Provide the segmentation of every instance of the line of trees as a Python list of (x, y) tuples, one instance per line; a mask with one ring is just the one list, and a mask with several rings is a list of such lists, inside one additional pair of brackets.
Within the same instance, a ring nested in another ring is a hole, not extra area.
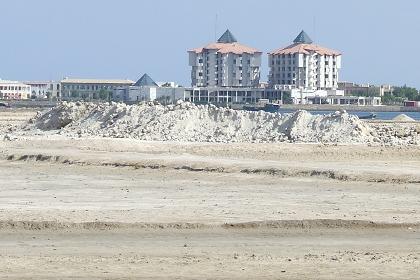
[[(402, 105), (404, 101), (408, 100), (413, 101), (420, 101), (420, 95), (419, 91), (415, 88), (404, 85), (399, 87), (393, 87), (392, 92), (383, 94), (385, 95), (381, 97), (383, 105)], [(369, 87), (368, 89), (358, 91), (354, 91), (350, 94), (357, 96), (374, 97), (380, 97), (380, 87)]]
[(113, 96), (113, 92), (108, 90), (102, 89), (98, 92), (92, 92), (94, 93), (85, 92), (80, 92), (76, 90), (72, 90), (70, 93), (70, 97), (74, 99), (82, 99), (87, 101), (88, 100), (105, 100), (109, 101), (111, 100)]
[(415, 88), (409, 87), (405, 85), (401, 87), (394, 87), (392, 93), (385, 93), (383, 97), (382, 98), (382, 103), (385, 105), (401, 105), (404, 101), (408, 100), (413, 101), (420, 101), (420, 95), (419, 91)]

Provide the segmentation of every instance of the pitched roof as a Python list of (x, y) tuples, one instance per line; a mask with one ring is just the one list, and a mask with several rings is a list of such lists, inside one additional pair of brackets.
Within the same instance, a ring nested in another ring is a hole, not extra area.
[(323, 47), (313, 44), (296, 44), (296, 43), (283, 48), (281, 48), (268, 53), (273, 55), (282, 54), (291, 54), (298, 53), (309, 54), (312, 52), (318, 53), (320, 55), (341, 55), (341, 52)]
[(262, 52), (254, 48), (249, 47), (238, 43), (236, 39), (228, 29), (219, 39), (216, 43), (211, 43), (203, 47), (190, 50), (188, 51), (191, 52), (200, 53), (206, 50), (215, 50), (223, 54), (231, 53), (236, 54), (240, 54), (247, 53), (249, 54), (262, 53)]
[(136, 86), (140, 86), (138, 87), (145, 86), (158, 86), (150, 76), (146, 73), (133, 85)]
[(216, 50), (221, 53), (225, 54), (227, 53), (240, 54), (247, 53), (252, 54), (256, 53), (260, 53), (262, 52), (258, 50), (250, 47), (248, 47), (238, 43), (213, 43), (201, 48), (197, 48), (189, 51), (192, 52), (200, 53), (206, 50)]
[(304, 30), (302, 30), (299, 34), (294, 40), (294, 41), (292, 42), (297, 43), (312, 44), (313, 42), (309, 36), (308, 36)]
[(286, 47), (275, 50), (268, 54), (274, 55), (283, 54), (292, 54), (296, 53), (309, 54), (313, 52), (317, 53), (320, 55), (341, 55), (341, 52), (331, 49), (320, 46), (312, 43), (312, 41), (307, 34), (302, 30), (299, 35), (295, 38), (294, 43)]
[(233, 43), (237, 42), (236, 38), (234, 36), (230, 31), (228, 28), (224, 33), (218, 40), (217, 42), (220, 43)]

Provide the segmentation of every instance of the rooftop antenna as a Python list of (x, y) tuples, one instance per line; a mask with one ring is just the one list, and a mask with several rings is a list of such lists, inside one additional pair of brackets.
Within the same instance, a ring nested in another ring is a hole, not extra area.
[(316, 43), (317, 36), (316, 35), (316, 16), (313, 16), (313, 38)]
[(217, 28), (218, 16), (216, 12), (215, 19), (215, 28), (214, 32), (216, 33), (214, 33), (215, 39), (214, 39), (216, 42), (217, 38)]

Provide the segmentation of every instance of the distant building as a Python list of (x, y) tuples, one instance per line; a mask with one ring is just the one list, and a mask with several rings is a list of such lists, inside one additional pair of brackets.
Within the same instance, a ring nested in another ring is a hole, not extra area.
[(86, 79), (69, 79), (67, 78), (61, 81), (61, 91), (62, 99), (86, 99), (84, 100), (100, 99), (111, 100), (114, 90), (115, 89), (122, 86), (129, 86), (135, 83), (134, 81), (128, 80), (122, 80)]
[(31, 86), (17, 81), (0, 80), (0, 99), (7, 100), (16, 100), (29, 99), (31, 96)]
[(48, 81), (24, 81), (23, 83), (31, 86), (31, 98), (48, 98), (59, 99), (60, 97), (60, 82)]
[(377, 86), (369, 84), (359, 84), (351, 82), (339, 82), (338, 84), (338, 88), (344, 92), (346, 96), (382, 96), (386, 93), (392, 93), (393, 89), (393, 87), (388, 85), (382, 86)]
[(390, 94), (392, 95), (394, 90), (393, 86), (389, 85), (381, 85), (380, 88), (380, 96), (384, 96), (386, 94)]
[(148, 74), (144, 74), (134, 85), (130, 86), (124, 86), (118, 87), (114, 89), (114, 100), (129, 102), (152, 101), (157, 100), (162, 103), (173, 103), (180, 99), (183, 100), (184, 98), (184, 88), (176, 86), (175, 83), (162, 83), (162, 86), (159, 86)]
[(200, 48), (197, 48), (189, 51), (189, 64), (191, 68), (192, 87), (258, 87), (260, 76), (261, 58), (262, 52), (256, 49), (240, 44), (229, 30), (225, 30), (227, 31), (220, 37), (216, 43), (212, 43)]
[[(255, 104), (259, 99), (263, 98), (264, 89), (260, 88), (256, 88), (222, 87), (196, 87), (192, 88), (187, 88), (185, 91), (185, 96), (184, 100), (196, 103), (208, 104), (207, 103), (228, 105), (235, 104)], [(280, 99), (280, 95), (276, 99)]]
[(276, 85), (287, 85), (296, 88), (314, 90), (323, 90), (334, 89), (338, 88), (339, 71), (341, 68), (341, 52), (316, 45), (303, 30), (295, 39), (291, 45), (273, 51), (268, 54), (269, 70), (269, 84), (273, 87)]

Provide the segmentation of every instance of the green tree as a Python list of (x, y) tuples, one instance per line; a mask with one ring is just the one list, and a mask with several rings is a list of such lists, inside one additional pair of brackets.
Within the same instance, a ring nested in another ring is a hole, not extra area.
[(414, 100), (419, 97), (419, 93), (417, 89), (410, 87), (408, 87), (405, 85), (401, 87), (395, 87), (393, 91), (393, 95), (398, 97), (402, 97), (407, 99), (410, 100)]
[(110, 91), (104, 90), (106, 89), (101, 89), (99, 92), (99, 98), (102, 100), (110, 100), (112, 97), (112, 92)]
[(402, 105), (404, 101), (409, 100), (415, 100), (420, 101), (420, 94), (418, 90), (414, 88), (403, 85), (405, 86), (398, 87), (394, 87), (392, 93), (386, 93), (382, 98), (382, 103), (386, 105)]
[(71, 93), (70, 97), (71, 95), (71, 98), (79, 98), (79, 92), (75, 90), (72, 90)]

